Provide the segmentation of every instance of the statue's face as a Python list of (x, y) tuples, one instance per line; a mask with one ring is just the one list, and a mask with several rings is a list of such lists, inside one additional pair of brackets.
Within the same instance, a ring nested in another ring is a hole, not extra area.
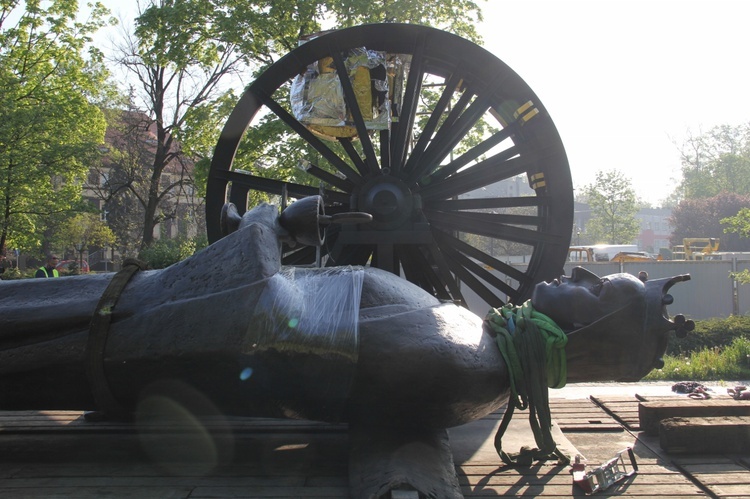
[(544, 282), (537, 285), (532, 294), (531, 301), (535, 309), (548, 316), (564, 329), (577, 328), (591, 323), (624, 307), (645, 293), (644, 283), (630, 274), (614, 274), (601, 277), (581, 267), (575, 267), (569, 276), (563, 276), (548, 283)]

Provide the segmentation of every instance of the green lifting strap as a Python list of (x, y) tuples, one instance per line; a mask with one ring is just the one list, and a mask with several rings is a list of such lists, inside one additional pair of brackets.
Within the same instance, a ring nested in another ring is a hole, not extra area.
[(126, 259), (121, 270), (115, 274), (102, 295), (96, 307), (90, 325), (86, 353), (86, 370), (96, 407), (106, 418), (125, 418), (127, 414), (112, 393), (107, 382), (104, 367), (104, 354), (113, 311), (125, 287), (136, 272), (146, 268), (146, 263), (133, 259)]
[[(568, 464), (569, 458), (560, 452), (551, 434), (552, 425), (547, 388), (561, 388), (565, 385), (567, 376), (565, 350), (567, 336), (550, 318), (534, 309), (529, 300), (520, 306), (506, 305), (499, 309), (492, 309), (484, 320), (490, 333), (494, 337), (507, 366), (510, 378), (511, 398), (495, 437), (495, 447), (503, 462), (509, 465), (531, 465), (533, 461), (556, 457), (561, 463)], [(519, 454), (512, 457), (502, 450), (501, 441), (516, 408), (522, 410), (529, 409), (529, 422), (538, 448), (533, 449), (523, 448)]]

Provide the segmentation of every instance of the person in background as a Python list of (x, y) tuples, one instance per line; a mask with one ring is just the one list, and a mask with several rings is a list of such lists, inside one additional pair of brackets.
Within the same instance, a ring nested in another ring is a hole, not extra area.
[(59, 259), (56, 255), (50, 255), (46, 262), (45, 266), (39, 268), (35, 275), (36, 278), (59, 277), (59, 273), (55, 267), (58, 263)]

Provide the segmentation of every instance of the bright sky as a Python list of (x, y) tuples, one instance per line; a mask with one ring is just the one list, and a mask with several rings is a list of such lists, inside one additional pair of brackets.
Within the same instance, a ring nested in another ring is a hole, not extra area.
[[(717, 125), (727, 124), (735, 126), (750, 121), (750, 66), (747, 61), (750, 0), (489, 0), (479, 3), (486, 19), (479, 29), (485, 41), (484, 46), (513, 69), (525, 80), (548, 110), (560, 133), (567, 152), (576, 189), (593, 182), (597, 171), (615, 169), (625, 173), (642, 199), (657, 205), (672, 192), (680, 176), (679, 149), (689, 134), (697, 135)], [(133, 15), (136, 3), (131, 0), (101, 0), (116, 14)]]
[(484, 46), (513, 69), (525, 80), (548, 110), (559, 131), (567, 152), (575, 187), (580, 188), (593, 181), (598, 170), (618, 169), (628, 176), (640, 197), (656, 205), (672, 192), (680, 176), (679, 148), (689, 134), (695, 135), (721, 124), (737, 125), (750, 122), (750, 66), (747, 61), (750, 2), (742, 0), (491, 0), (481, 4), (485, 19), (480, 31), (485, 41)]

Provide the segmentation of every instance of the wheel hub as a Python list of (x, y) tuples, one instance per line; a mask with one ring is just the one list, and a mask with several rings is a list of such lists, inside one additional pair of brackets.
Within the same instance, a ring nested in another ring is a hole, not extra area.
[(358, 210), (368, 213), (373, 214), (373, 221), (370, 225), (371, 228), (382, 230), (392, 229), (400, 227), (410, 220), (414, 204), (413, 195), (408, 187), (401, 181), (389, 175), (385, 175), (377, 177), (363, 185), (359, 194)]

